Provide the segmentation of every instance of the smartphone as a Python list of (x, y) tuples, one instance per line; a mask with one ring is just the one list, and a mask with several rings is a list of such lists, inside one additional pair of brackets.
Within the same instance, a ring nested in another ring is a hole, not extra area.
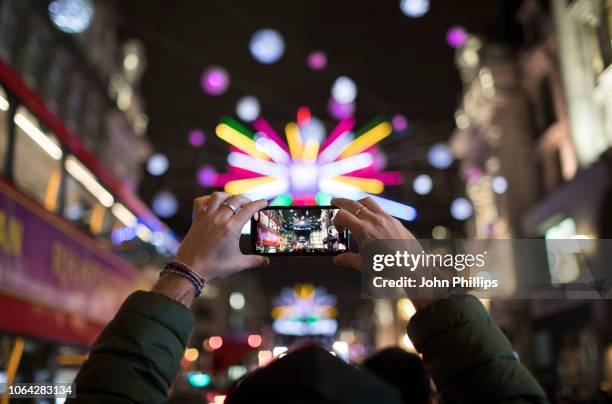
[(305, 256), (336, 255), (349, 250), (349, 239), (348, 230), (338, 231), (331, 221), (340, 209), (333, 206), (275, 206), (266, 208), (256, 213), (251, 221), (251, 240), (254, 254), (273, 256), (277, 255)]

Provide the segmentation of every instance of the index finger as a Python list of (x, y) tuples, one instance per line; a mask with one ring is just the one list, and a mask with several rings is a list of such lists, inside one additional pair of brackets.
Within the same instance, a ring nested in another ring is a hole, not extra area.
[(235, 223), (240, 226), (241, 229), (251, 218), (255, 213), (264, 208), (268, 205), (267, 199), (255, 200), (257, 201), (250, 202), (242, 206), (240, 210), (230, 219), (230, 222)]
[(333, 198), (331, 201), (332, 205), (333, 205), (342, 209), (352, 212), (356, 211), (358, 208), (362, 206), (360, 203), (350, 199), (346, 198)]
[(340, 209), (333, 219), (333, 223), (336, 227), (343, 228), (348, 228), (353, 234), (359, 243), (363, 239), (365, 235), (365, 231), (364, 224), (360, 219), (356, 217), (349, 211), (345, 209)]

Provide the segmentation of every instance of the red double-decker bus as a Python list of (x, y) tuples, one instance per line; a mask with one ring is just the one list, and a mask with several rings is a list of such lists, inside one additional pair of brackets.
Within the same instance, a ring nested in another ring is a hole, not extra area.
[(56, 371), (64, 366), (77, 366), (103, 327), (112, 317), (123, 299), (133, 290), (149, 286), (161, 262), (175, 251), (178, 244), (174, 236), (138, 198), (109, 173), (64, 124), (6, 63), (0, 61), (0, 383), (18, 380), (21, 371), (31, 382), (38, 371), (56, 367)]

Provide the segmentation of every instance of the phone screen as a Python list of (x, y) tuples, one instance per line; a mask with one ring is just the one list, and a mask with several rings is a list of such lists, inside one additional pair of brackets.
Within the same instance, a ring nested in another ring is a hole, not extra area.
[(267, 255), (335, 255), (348, 250), (348, 230), (339, 232), (333, 224), (332, 220), (340, 209), (332, 206), (289, 206), (287, 207), (268, 207), (256, 213), (251, 222), (251, 237), (253, 245), (253, 251), (258, 254)]

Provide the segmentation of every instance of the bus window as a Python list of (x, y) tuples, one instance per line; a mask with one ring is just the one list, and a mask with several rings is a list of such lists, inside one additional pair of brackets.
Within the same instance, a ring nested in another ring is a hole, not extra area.
[(1, 86), (0, 89), (0, 175), (5, 174), (2, 172), (6, 159), (7, 148), (8, 142), (8, 121), (7, 123), (9, 104), (8, 99), (4, 90)]
[(114, 198), (98, 181), (93, 174), (77, 159), (73, 155), (66, 158), (65, 166), (67, 174), (65, 182), (64, 205), (64, 217), (80, 228), (87, 231), (96, 236), (110, 234), (112, 223), (109, 207), (113, 206), (114, 202)]
[(17, 186), (45, 206), (49, 210), (54, 212), (57, 208), (58, 196), (62, 173), (60, 161), (63, 155), (61, 147), (53, 134), (47, 132), (40, 127), (35, 117), (22, 107), (18, 107), (14, 117), (15, 129), (15, 146), (13, 167), (14, 181)]

